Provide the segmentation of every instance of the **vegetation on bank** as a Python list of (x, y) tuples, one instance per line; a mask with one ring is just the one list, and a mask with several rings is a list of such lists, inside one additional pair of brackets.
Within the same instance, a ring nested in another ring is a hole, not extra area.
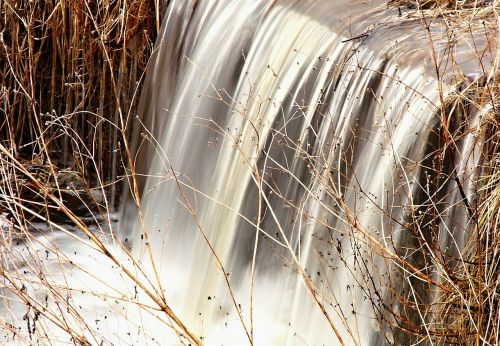
[(114, 182), (120, 170), (120, 143), (127, 139), (129, 119), (135, 112), (140, 84), (160, 26), (161, 3), (155, 0), (145, 1), (62, 1), (58, 0), (30, 1), (15, 1), (5, 0), (0, 3), (0, 138), (3, 145), (35, 171), (47, 171), (47, 175), (39, 177), (50, 186), (57, 186), (56, 177), (69, 174), (80, 177), (80, 181), (93, 188), (98, 182)]

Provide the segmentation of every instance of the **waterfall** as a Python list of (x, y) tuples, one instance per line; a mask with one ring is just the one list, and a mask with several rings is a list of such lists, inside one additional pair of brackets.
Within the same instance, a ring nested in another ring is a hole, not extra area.
[[(426, 49), (426, 39), (415, 20), (404, 23), (404, 30), (392, 28), (398, 17), (397, 10), (388, 11), (378, 3), (351, 2), (334, 4), (327, 2), (290, 3), (249, 1), (174, 2), (165, 21), (164, 29), (145, 89), (143, 102), (144, 130), (159, 140), (148, 156), (150, 162), (143, 203), (146, 225), (165, 281), (167, 294), (185, 322), (209, 340), (245, 340), (249, 322), (252, 268), (256, 268), (252, 294), (256, 343), (299, 343), (324, 344), (336, 338), (322, 313), (294, 268), (300, 263), (314, 283), (323, 305), (347, 342), (352, 336), (364, 345), (378, 336), (368, 295), (379, 289), (385, 297), (384, 283), (367, 282), (358, 272), (377, 268), (382, 279), (386, 270), (378, 258), (367, 268), (358, 260), (370, 251), (362, 239), (353, 240), (349, 235), (352, 231), (334, 194), (342, 194), (345, 204), (368, 233), (382, 242), (398, 243), (406, 231), (401, 227), (418, 197), (422, 159), (432, 151), (432, 141), (439, 124), (437, 82)], [(238, 319), (223, 273), (227, 273), (246, 326)], [(132, 226), (135, 250), (146, 253), (139, 238), (139, 224)], [(475, 152), (460, 164), (474, 166), (480, 156)], [(468, 141), (462, 151), (477, 151), (476, 141)], [(446, 222), (438, 236), (447, 244)], [(463, 234), (465, 219), (454, 228)], [(463, 207), (453, 208), (447, 212), (463, 214)], [(448, 245), (458, 251), (463, 241)], [(459, 198), (455, 186), (449, 198)], [(331, 183), (341, 189), (334, 192)]]
[[(137, 181), (141, 196), (140, 215), (132, 197), (127, 194), (116, 231), (124, 250), (115, 239), (104, 240), (154, 292), (164, 296), (171, 309), (187, 328), (209, 346), (248, 344), (250, 339), (257, 345), (376, 345), (409, 341), (389, 327), (396, 321), (388, 306), (426, 329), (433, 318), (406, 311), (396, 296), (395, 288), (418, 304), (432, 301), (434, 292), (418, 279), (425, 275), (439, 282), (447, 273), (438, 266), (425, 266), (428, 259), (447, 257), (437, 247), (458, 258), (466, 244), (471, 222), (466, 209), (466, 200), (474, 202), (483, 135), (477, 131), (487, 109), (471, 108), (442, 128), (441, 109), (459, 87), (452, 62), (442, 58), (439, 81), (429, 49), (429, 39), (419, 20), (396, 8), (387, 8), (386, 1), (266, 1), (262, 0), (170, 1), (144, 86), (134, 132)], [(144, 292), (121, 273), (116, 273), (116, 264), (82, 244), (76, 246), (67, 234), (51, 240), (67, 253), (67, 265), (77, 265), (69, 282), (83, 292), (82, 285), (95, 292), (128, 298), (114, 303), (86, 294), (72, 293), (73, 305), (87, 306), (90, 327), (78, 329), (97, 343), (100, 339), (88, 330), (104, 331), (104, 342), (173, 345), (188, 342), (176, 323), (151, 307), (144, 313), (134, 301), (154, 305)], [(468, 118), (468, 126), (441, 168), (433, 167), (433, 154), (440, 151), (443, 130), (458, 131), (460, 116)], [(478, 72), (480, 62), (466, 50), (466, 39), (456, 43), (462, 75)], [(443, 52), (447, 43), (443, 25), (436, 21), (431, 27), (437, 51)], [(61, 270), (56, 264), (45, 271), (56, 277)], [(132, 264), (127, 252), (133, 255), (142, 269)], [(415, 234), (428, 241), (417, 243)], [(440, 173), (450, 174), (453, 178), (441, 178)]]

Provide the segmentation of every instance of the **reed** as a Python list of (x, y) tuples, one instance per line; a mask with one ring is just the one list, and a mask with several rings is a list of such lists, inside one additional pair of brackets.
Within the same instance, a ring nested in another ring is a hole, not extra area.
[[(84, 177), (95, 183), (97, 173), (109, 181), (117, 176), (119, 160), (118, 143), (124, 140), (119, 133), (123, 128), (117, 121), (117, 114), (135, 115), (136, 102), (133, 96), (138, 88), (159, 29), (161, 8), (158, 1), (69, 1), (59, 0), (37, 1), (19, 1), (1, 0), (0, 5), (0, 111), (2, 115), (0, 123), (0, 139), (16, 156), (50, 165), (55, 164), (81, 172)], [(88, 164), (88, 158), (72, 139), (74, 132), (82, 139), (80, 145), (88, 146), (99, 163), (97, 167)]]

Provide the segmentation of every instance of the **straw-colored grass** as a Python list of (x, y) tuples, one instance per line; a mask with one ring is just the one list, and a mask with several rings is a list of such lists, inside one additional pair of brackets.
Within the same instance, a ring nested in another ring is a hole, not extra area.
[[(108, 180), (116, 176), (118, 171), (116, 149), (120, 140), (120, 119), (135, 111), (135, 94), (150, 55), (160, 24), (160, 1), (63, 1), (57, 0), (35, 1), (16, 1), (6, 0), (0, 2), (0, 141), (12, 150), (15, 156), (45, 164), (53, 164), (53, 160), (78, 171), (95, 183), (96, 173)], [(95, 158), (98, 163), (97, 172), (88, 163), (88, 157), (82, 154), (82, 145), (95, 150)], [(75, 134), (80, 138), (74, 141)]]

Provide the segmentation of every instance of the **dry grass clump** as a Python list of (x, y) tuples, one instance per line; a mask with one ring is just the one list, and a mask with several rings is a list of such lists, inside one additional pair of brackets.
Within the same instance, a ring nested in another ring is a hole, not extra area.
[[(106, 180), (114, 178), (118, 172), (116, 149), (120, 140), (120, 131), (126, 131), (126, 114), (135, 111), (135, 101), (133, 97), (147, 63), (160, 23), (160, 5), (159, 1), (61, 1), (57, 0), (33, 1), (0, 1), (0, 136), (3, 145), (9, 148), (15, 156), (53, 166), (54, 161), (78, 171), (95, 183), (97, 174)], [(96, 172), (88, 163), (90, 156), (98, 162)], [(86, 154), (82, 149), (84, 145), (92, 151)], [(53, 181), (56, 172), (51, 172)]]
[(439, 290), (435, 300), (427, 311), (434, 321), (436, 334), (432, 339), (439, 344), (472, 345), (470, 344), (493, 345), (498, 344), (500, 328), (500, 217), (500, 153), (498, 132), (500, 128), (500, 120), (497, 113), (492, 110), (482, 129), (487, 132), (484, 159), (488, 161), (481, 167), (482, 174), (477, 183), (477, 201), (468, 201), (464, 198), (463, 202), (469, 204), (471, 227), (467, 230), (463, 230), (472, 233), (466, 235), (468, 240), (460, 256), (449, 256), (442, 264), (449, 274), (447, 285), (447, 290)]
[(479, 190), (484, 199), (477, 205), (476, 222), (467, 245), (463, 252), (463, 263), (449, 268), (452, 278), (449, 292), (441, 292), (432, 309), (435, 313), (436, 329), (439, 333), (433, 339), (439, 344), (473, 345), (471, 344), (492, 345), (498, 344), (500, 327), (500, 241), (499, 237), (500, 221), (500, 169), (498, 151), (497, 147), (497, 155), (485, 167), (485, 171), (490, 171), (491, 175), (484, 177), (484, 186)]
[(439, 8), (445, 9), (456, 10), (472, 9), (484, 7), (492, 4), (494, 2), (491, 0), (390, 0), (389, 3), (390, 5), (399, 6), (408, 6), (412, 8), (432, 9)]

